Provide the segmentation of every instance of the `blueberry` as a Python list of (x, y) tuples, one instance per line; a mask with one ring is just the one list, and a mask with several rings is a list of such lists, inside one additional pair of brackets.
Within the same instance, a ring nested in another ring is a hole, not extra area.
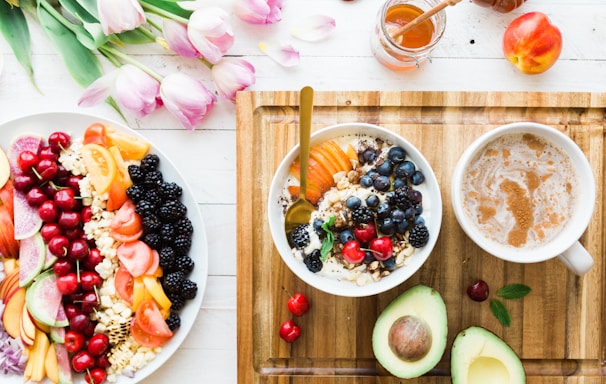
[(396, 209), (391, 212), (391, 218), (394, 222), (399, 223), (405, 220), (405, 212), (400, 209)]
[(405, 220), (401, 222), (399, 222), (397, 223), (396, 228), (396, 232), (400, 234), (405, 234), (408, 229), (409, 225), (409, 222)]
[(421, 216), (416, 216), (413, 222), (413, 225), (425, 225), (425, 219)]
[(347, 242), (355, 239), (353, 232), (349, 229), (346, 229), (339, 233), (339, 240), (342, 245), (346, 244)]
[(389, 270), (394, 270), (396, 267), (396, 262), (394, 257), (390, 257), (389, 259), (382, 261), (383, 267)]
[(389, 236), (393, 235), (396, 231), (397, 227), (395, 222), (390, 218), (384, 218), (379, 224), (379, 230), (384, 234), (388, 236)]
[(405, 179), (409, 178), (415, 173), (416, 169), (415, 165), (413, 162), (409, 161), (405, 161), (396, 165), (394, 172), (396, 176), (396, 177)]
[(321, 228), (324, 223), (323, 219), (317, 218), (313, 220), (313, 228), (317, 235), (321, 236), (325, 235), (325, 231)]
[(346, 201), (346, 207), (351, 210), (354, 210), (360, 207), (362, 202), (360, 198), (356, 196), (350, 196)]
[(392, 183), (394, 189), (397, 189), (399, 187), (408, 185), (407, 184), (407, 182), (403, 179), (399, 178), (395, 178)]
[(374, 161), (375, 161), (377, 155), (375, 150), (368, 148), (370, 149), (366, 149), (362, 154), (362, 163), (370, 163)]
[(386, 160), (375, 168), (380, 175), (385, 176), (389, 176), (392, 174), (393, 170), (393, 164), (390, 160)]
[(403, 162), (406, 156), (406, 152), (402, 147), (396, 146), (391, 148), (390, 149), (387, 155), (388, 159), (394, 163), (399, 163)]
[(377, 171), (376, 169), (370, 169), (366, 174), (366, 175), (371, 177), (372, 180), (376, 179), (380, 175)]
[(375, 258), (373, 252), (369, 251), (365, 251), (365, 257), (363, 261), (364, 264), (369, 264), (375, 260)]
[(415, 204), (420, 204), (422, 201), (422, 194), (421, 192), (417, 190), (413, 190), (410, 195), (410, 200)]
[(413, 220), (415, 216), (416, 216), (414, 207), (411, 206), (404, 211), (406, 221), (407, 220)]
[(425, 178), (424, 174), (420, 171), (416, 170), (414, 173), (411, 177), (411, 183), (414, 185), (419, 185), (423, 183), (425, 179)]
[(377, 210), (377, 217), (381, 219), (384, 219), (390, 216), (391, 211), (391, 207), (389, 203), (388, 202), (384, 202), (379, 205), (379, 206)]
[(367, 188), (371, 187), (373, 184), (373, 178), (372, 180), (371, 176), (365, 175), (360, 178), (359, 182), (362, 187)]
[(373, 208), (377, 207), (380, 203), (380, 200), (378, 196), (374, 194), (370, 194), (366, 199), (366, 205), (369, 207)]
[(379, 191), (387, 191), (391, 187), (391, 183), (389, 177), (385, 176), (379, 176), (374, 180), (373, 184), (374, 188), (378, 190)]
[(414, 207), (415, 215), (421, 215), (423, 212), (423, 208), (421, 204), (415, 204)]

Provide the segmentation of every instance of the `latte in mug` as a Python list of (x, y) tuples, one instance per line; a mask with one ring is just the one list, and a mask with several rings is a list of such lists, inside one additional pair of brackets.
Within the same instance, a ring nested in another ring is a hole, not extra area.
[(575, 206), (576, 186), (579, 185), (571, 160), (561, 149), (545, 139), (530, 133), (508, 133), (491, 141), (471, 160), (464, 174), (461, 186), (463, 198), (464, 210), (470, 219), (487, 238), (506, 246), (532, 248), (549, 241), (557, 236), (573, 213)]

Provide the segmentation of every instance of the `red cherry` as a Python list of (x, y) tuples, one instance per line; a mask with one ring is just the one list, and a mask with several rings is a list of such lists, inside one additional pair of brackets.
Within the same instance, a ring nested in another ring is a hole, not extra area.
[(70, 135), (64, 132), (58, 131), (50, 134), (48, 138), (48, 142), (50, 147), (55, 153), (59, 153), (63, 150), (68, 148), (71, 143), (71, 139)]
[(57, 153), (53, 152), (50, 146), (44, 146), (39, 150), (38, 155), (39, 159), (42, 160), (44, 159), (49, 160), (56, 162), (58, 161), (59, 157)]
[(33, 175), (29, 174), (17, 174), (19, 175), (15, 175), (13, 181), (13, 185), (15, 189), (21, 192), (26, 192), (34, 186), (37, 180), (35, 179)]
[(287, 302), (287, 306), (290, 312), (295, 316), (301, 316), (305, 314), (309, 310), (310, 306), (309, 302), (307, 298), (304, 294), (300, 293), (295, 293), (294, 295), (290, 295), (288, 291), (284, 289), (289, 296), (290, 296)]
[(44, 159), (39, 161), (36, 167), (36, 171), (39, 176), (41, 181), (45, 182), (50, 181), (55, 178), (58, 173), (58, 166), (56, 162), (48, 159)]
[(47, 195), (43, 192), (41, 188), (34, 186), (26, 193), (26, 200), (30, 206), (35, 207), (37, 207), (41, 205), (44, 201), (48, 200), (48, 199)]
[(103, 354), (102, 355), (95, 358), (95, 366), (99, 368), (104, 369), (108, 368), (110, 366), (110, 362), (108, 357), (108, 353), (107, 352)]
[(98, 308), (99, 304), (99, 299), (97, 295), (94, 291), (87, 291), (89, 292), (85, 292), (82, 298), (81, 305), (81, 309), (83, 313), (88, 314), (92, 313), (92, 312)]
[(360, 249), (360, 243), (355, 240), (349, 240), (344, 246), (342, 252), (343, 257), (348, 263), (353, 264), (359, 263), (363, 261), (365, 257), (365, 252)]
[(75, 315), (69, 319), (69, 327), (76, 332), (81, 333), (86, 336), (87, 331), (89, 327), (92, 322), (89, 317), (89, 316), (83, 313), (80, 313)]
[(39, 161), (37, 154), (31, 151), (26, 151), (21, 152), (18, 156), (17, 161), (18, 167), (26, 174), (32, 173), (34, 166), (35, 168)]
[(92, 355), (88, 351), (84, 350), (80, 350), (73, 356), (71, 361), (72, 367), (76, 372), (81, 373), (85, 371), (90, 370), (94, 368), (95, 361)]
[(78, 239), (81, 239), (84, 234), (83, 228), (80, 228), (79, 226), (77, 227), (65, 229), (63, 231), (64, 236), (67, 237), (70, 241)]
[(94, 368), (86, 372), (85, 377), (85, 381), (86, 383), (95, 384), (101, 384), (106, 380), (107, 374), (104, 368), (98, 367), (97, 365), (97, 368)]
[(48, 243), (48, 248), (50, 252), (54, 255), (58, 257), (64, 257), (67, 255), (69, 244), (69, 239), (62, 235), (52, 237)]
[(73, 317), (82, 313), (81, 309), (76, 305), (72, 303), (69, 303), (64, 305), (64, 309), (68, 320), (72, 319)]
[(384, 236), (385, 237), (377, 238), (373, 239), (370, 244), (370, 248), (373, 252), (374, 257), (379, 261), (383, 261), (389, 259), (393, 254), (393, 245), (390, 237)]
[(54, 196), (54, 201), (58, 208), (64, 211), (71, 211), (75, 209), (77, 205), (77, 201), (75, 198), (75, 193), (73, 189), (69, 188), (63, 188), (56, 192)]
[(96, 266), (104, 260), (104, 256), (102, 256), (100, 251), (99, 249), (95, 247), (92, 248), (88, 247), (90, 248), (89, 252), (89, 256), (85, 259), (84, 260), (84, 266), (86, 269), (91, 271), (95, 269)]
[(97, 333), (90, 338), (88, 342), (87, 349), (90, 354), (94, 356), (100, 356), (104, 354), (107, 350), (109, 346), (109, 340), (108, 336), (102, 333)]
[(473, 284), (468, 286), (467, 290), (467, 294), (472, 300), (476, 301), (481, 302), (487, 299), (489, 295), (489, 289), (488, 284), (484, 281), (479, 279)]
[(55, 223), (46, 223), (40, 228), (40, 233), (45, 243), (49, 243), (52, 238), (56, 236), (58, 236), (62, 234), (61, 228)]
[(57, 277), (56, 282), (58, 290), (64, 295), (69, 295), (77, 292), (78, 288), (78, 281), (76, 273), (73, 272), (63, 276)]
[(65, 334), (64, 339), (64, 344), (67, 351), (71, 353), (75, 353), (79, 351), (84, 347), (85, 341), (84, 335), (80, 333), (76, 332), (72, 330), (68, 330)]
[(88, 291), (92, 291), (96, 288), (100, 287), (103, 281), (103, 280), (97, 272), (91, 271), (83, 271), (80, 275), (80, 283), (83, 290)]
[(67, 258), (72, 261), (80, 260), (84, 260), (89, 254), (89, 249), (88, 244), (85, 240), (81, 239), (76, 239), (71, 241), (70, 241), (69, 245), (67, 249)]
[(301, 333), (300, 327), (292, 320), (287, 320), (280, 326), (279, 333), (280, 337), (288, 343), (292, 343), (298, 339)]
[(75, 268), (73, 263), (72, 263), (68, 260), (64, 258), (56, 261), (53, 267), (54, 272), (57, 277), (65, 276), (66, 275), (73, 272)]
[(59, 215), (57, 221), (60, 226), (65, 229), (68, 228), (75, 228), (80, 224), (81, 220), (81, 216), (79, 212), (71, 211), (62, 211)]
[(354, 229), (353, 232), (356, 239), (362, 243), (368, 244), (372, 239), (377, 238), (377, 232), (375, 224), (371, 222), (367, 224), (362, 224)]
[(48, 223), (53, 222), (57, 219), (59, 212), (55, 203), (51, 200), (45, 200), (38, 208), (38, 213), (43, 222)]

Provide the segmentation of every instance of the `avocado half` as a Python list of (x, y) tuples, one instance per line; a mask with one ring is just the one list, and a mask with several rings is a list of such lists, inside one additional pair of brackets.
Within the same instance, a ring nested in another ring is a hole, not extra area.
[(374, 327), (372, 339), (374, 354), (379, 363), (394, 376), (407, 379), (418, 377), (430, 371), (440, 360), (445, 350), (448, 332), (446, 306), (439, 292), (429, 287), (422, 285), (417, 285), (404, 292), (388, 305), (379, 316)]
[(481, 327), (471, 327), (459, 332), (454, 341), (451, 352), (451, 375), (453, 384), (483, 384), (487, 383), (500, 384), (522, 384), (526, 382), (525, 372), (518, 356), (506, 343), (493, 333)]

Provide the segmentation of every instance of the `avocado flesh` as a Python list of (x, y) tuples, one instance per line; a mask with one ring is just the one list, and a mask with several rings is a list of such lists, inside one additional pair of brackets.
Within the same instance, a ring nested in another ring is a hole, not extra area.
[[(404, 292), (388, 305), (379, 316), (375, 324), (372, 340), (374, 353), (377, 360), (386, 370), (396, 377), (408, 379), (420, 376), (431, 370), (440, 360), (445, 350), (447, 338), (447, 320), (446, 307), (443, 300), (438, 291), (426, 286), (418, 285)], [(421, 357), (412, 361), (408, 361), (399, 357), (390, 347), (389, 338), (390, 329), (395, 322), (406, 316), (413, 316), (423, 320), (431, 331), (431, 341), (427, 352)]]
[(454, 340), (451, 355), (451, 375), (453, 384), (521, 384), (526, 382), (525, 373), (521, 361), (512, 349), (502, 340), (490, 331), (480, 327), (470, 327), (460, 332)]

